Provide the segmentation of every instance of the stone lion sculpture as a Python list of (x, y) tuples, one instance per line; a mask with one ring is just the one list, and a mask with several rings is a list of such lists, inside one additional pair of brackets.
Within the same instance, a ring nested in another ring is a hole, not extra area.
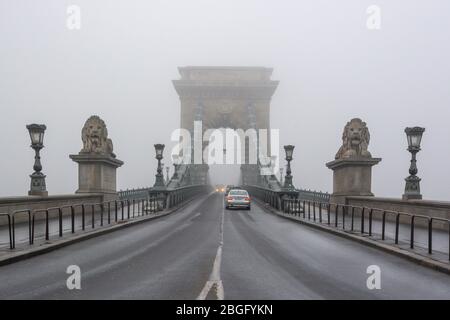
[(114, 158), (116, 157), (113, 151), (113, 145), (112, 141), (108, 137), (108, 133), (105, 122), (99, 117), (94, 115), (89, 118), (86, 122), (82, 130), (82, 135), (83, 147), (80, 153), (92, 153), (106, 155), (110, 156)]
[(370, 134), (365, 122), (358, 118), (354, 118), (346, 124), (342, 136), (343, 144), (337, 153), (335, 157), (337, 159), (343, 159), (355, 157), (364, 157), (371, 158), (371, 154), (368, 150), (368, 146), (370, 141)]

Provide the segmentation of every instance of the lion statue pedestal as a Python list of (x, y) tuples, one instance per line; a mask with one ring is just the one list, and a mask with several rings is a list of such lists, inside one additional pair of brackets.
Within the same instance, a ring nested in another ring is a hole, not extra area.
[(382, 158), (373, 158), (368, 150), (370, 135), (366, 123), (361, 120), (356, 118), (347, 123), (342, 136), (343, 144), (336, 155), (335, 160), (326, 164), (329, 169), (333, 170), (333, 193), (331, 196), (331, 201), (337, 203), (344, 203), (347, 196), (375, 196), (371, 191), (372, 167), (380, 162)]
[(105, 122), (97, 116), (92, 116), (86, 122), (83, 128), (82, 133), (83, 148), (79, 154), (69, 156), (73, 161), (78, 163), (79, 167), (79, 187), (76, 193), (91, 193), (116, 194), (116, 169), (124, 164), (122, 161), (118, 160), (113, 152), (113, 145), (111, 139), (108, 139), (108, 134)]

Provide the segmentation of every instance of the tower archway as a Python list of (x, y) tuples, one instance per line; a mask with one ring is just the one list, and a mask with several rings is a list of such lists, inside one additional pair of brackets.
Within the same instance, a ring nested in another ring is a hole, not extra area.
[[(172, 81), (180, 99), (180, 128), (190, 131), (194, 138), (194, 123), (199, 120), (202, 124), (202, 137), (206, 130), (224, 128), (248, 130), (249, 129), (267, 129), (270, 133), (270, 102), (279, 82), (271, 79), (273, 69), (262, 67), (224, 67), (190, 66), (186, 67), (179, 67), (180, 79)], [(241, 180), (247, 182), (255, 178), (255, 165), (246, 163), (248, 152), (248, 145), (246, 143), (244, 164), (241, 165)], [(191, 167), (195, 173), (193, 179), (199, 182), (207, 181), (208, 166), (192, 163)], [(203, 142), (203, 149), (207, 146)], [(195, 157), (191, 156), (192, 162)], [(269, 145), (267, 150), (271, 150)]]

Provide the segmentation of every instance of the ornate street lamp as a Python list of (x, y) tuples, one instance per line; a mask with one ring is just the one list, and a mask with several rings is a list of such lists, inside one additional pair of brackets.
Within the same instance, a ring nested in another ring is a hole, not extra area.
[(286, 160), (287, 161), (286, 172), (284, 187), (287, 188), (291, 189), (293, 188), (291, 171), (290, 162), (291, 162), (293, 158), (292, 158), (294, 146), (292, 145), (286, 145), (284, 147), (286, 155), (285, 161)]
[(406, 183), (405, 188), (405, 192), (403, 196), (403, 200), (418, 199), (422, 199), (422, 196), (420, 192), (420, 183), (421, 179), (418, 177), (416, 175), (418, 171), (416, 163), (416, 154), (421, 150), (420, 146), (423, 133), (425, 130), (425, 128), (417, 127), (412, 128), (406, 128), (405, 132), (407, 136), (408, 146), (408, 151), (412, 154), (411, 161), (409, 170), (410, 176), (405, 179)]
[(46, 129), (45, 125), (31, 124), (26, 126), (29, 132), (31, 140), (31, 148), (33, 148), (35, 152), (35, 162), (33, 167), (34, 173), (30, 175), (31, 179), (30, 190), (28, 194), (31, 195), (44, 196), (48, 196), (48, 193), (46, 189), (45, 176), (41, 171), (42, 167), (40, 159), (40, 150), (44, 147), (43, 142), (44, 134)]
[(161, 163), (161, 161), (163, 158), (163, 153), (165, 145), (163, 144), (155, 144), (154, 147), (155, 147), (156, 155), (156, 159), (158, 160), (158, 164), (156, 178), (155, 182), (154, 187), (163, 187), (165, 186), (164, 181), (164, 177), (162, 171), (163, 171)]

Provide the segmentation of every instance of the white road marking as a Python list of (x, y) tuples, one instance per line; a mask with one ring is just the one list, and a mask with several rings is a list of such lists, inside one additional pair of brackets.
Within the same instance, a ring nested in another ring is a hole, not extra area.
[(216, 291), (216, 295), (218, 300), (224, 300), (224, 290), (222, 281), (220, 277), (220, 273), (222, 256), (222, 251), (224, 240), (224, 208), (222, 207), (221, 217), (219, 246), (216, 255), (213, 265), (213, 268), (208, 281), (205, 284), (201, 292), (197, 298), (197, 300), (205, 300), (207, 296), (211, 289), (215, 287)]

